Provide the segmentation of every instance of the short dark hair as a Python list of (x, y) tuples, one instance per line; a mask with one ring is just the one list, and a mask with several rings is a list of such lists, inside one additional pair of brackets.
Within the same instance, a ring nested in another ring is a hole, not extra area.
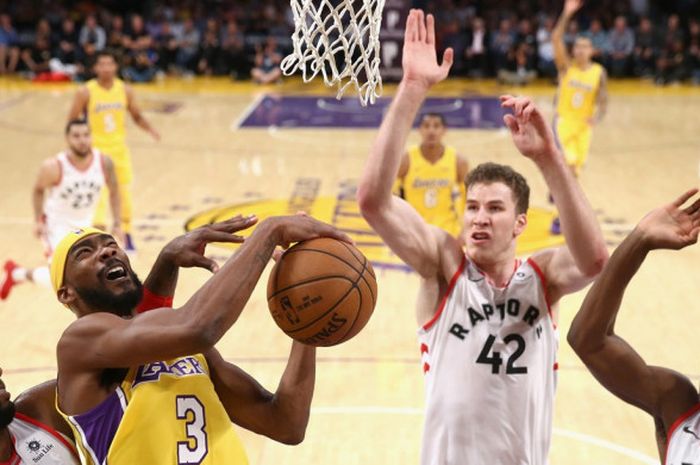
[(67, 135), (72, 127), (75, 126), (88, 125), (88, 123), (86, 119), (73, 119), (69, 121), (68, 122), (65, 127), (65, 134)]
[(530, 189), (524, 177), (510, 166), (493, 163), (489, 162), (480, 164), (469, 173), (465, 181), (467, 186), (470, 187), (476, 184), (490, 184), (496, 182), (501, 182), (510, 188), (516, 204), (516, 210), (518, 214), (526, 213), (529, 207), (529, 201)]
[(442, 114), (434, 112), (428, 112), (421, 115), (420, 121), (421, 125), (425, 120), (426, 118), (431, 117), (438, 118), (443, 126), (447, 126), (445, 117)]
[(102, 57), (111, 57), (115, 62), (116, 64), (117, 60), (116, 55), (114, 51), (108, 48), (105, 48), (101, 50), (96, 52), (95, 57), (95, 63)]

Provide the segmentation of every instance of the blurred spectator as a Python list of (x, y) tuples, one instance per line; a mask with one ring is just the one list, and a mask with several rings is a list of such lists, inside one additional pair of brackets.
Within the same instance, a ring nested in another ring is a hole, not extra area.
[(610, 45), (607, 32), (603, 28), (602, 22), (600, 19), (594, 18), (591, 22), (589, 29), (583, 34), (590, 39), (594, 50), (593, 53), (593, 59), (602, 64), (606, 64), (607, 60), (607, 55)]
[(150, 82), (155, 78), (157, 71), (151, 58), (146, 50), (141, 50), (136, 52), (135, 52), (131, 59), (129, 65), (123, 70), (123, 75), (126, 80), (139, 83)]
[(218, 23), (215, 19), (211, 18), (207, 20), (203, 39), (200, 46), (197, 70), (199, 74), (203, 74), (208, 76), (214, 74), (221, 75), (221, 47)]
[(612, 77), (623, 77), (627, 75), (630, 58), (634, 48), (634, 35), (631, 29), (628, 28), (626, 18), (622, 16), (615, 17), (614, 26), (609, 35), (609, 42), (610, 72)]
[(226, 69), (228, 69), (232, 78), (237, 79), (241, 78), (249, 74), (250, 68), (247, 57), (245, 53), (245, 38), (236, 21), (232, 19), (227, 23), (226, 28), (222, 30), (221, 38), (222, 54)]
[(579, 24), (575, 19), (570, 21), (567, 27), (566, 31), (564, 35), (564, 42), (567, 48), (567, 49), (571, 50), (579, 34)]
[(691, 39), (689, 50), (688, 59), (688, 65), (690, 72), (691, 82), (696, 85), (700, 85), (700, 40)]
[(660, 85), (664, 85), (669, 84), (681, 82), (686, 77), (688, 61), (683, 41), (679, 39), (677, 39), (661, 51), (657, 63), (657, 73), (655, 82)]
[(483, 18), (476, 17), (472, 20), (471, 29), (467, 31), (467, 36), (465, 52), (466, 66), (469, 77), (481, 78), (486, 76), (488, 72), (488, 62), (487, 47), (489, 43), (489, 38)]
[(178, 47), (178, 43), (177, 38), (173, 32), (170, 23), (167, 21), (163, 21), (160, 28), (160, 31), (154, 43), (154, 46), (158, 56), (157, 66), (162, 71), (170, 73), (174, 70)]
[(17, 67), (19, 61), (20, 55), (19, 43), (18, 36), (12, 24), (12, 20), (8, 14), (0, 14), (0, 74), (10, 73), (14, 73)]
[(134, 55), (140, 52), (145, 52), (149, 50), (152, 44), (152, 39), (146, 30), (142, 16), (135, 14), (131, 16), (130, 28), (128, 33), (124, 35), (123, 43), (126, 50), (129, 54)]
[(54, 56), (63, 63), (70, 64), (75, 64), (78, 60), (79, 49), (78, 51), (79, 35), (75, 27), (75, 23), (71, 18), (67, 17), (61, 22), (61, 28), (57, 37), (57, 43), (54, 52)]
[(49, 63), (52, 57), (51, 46), (48, 38), (43, 34), (37, 34), (34, 43), (29, 48), (25, 49), (21, 52), (21, 59), (27, 70), (33, 75), (49, 71), (51, 67)]
[(92, 54), (105, 48), (106, 42), (106, 34), (103, 28), (97, 23), (97, 19), (95, 15), (90, 15), (86, 17), (85, 22), (80, 32), (79, 42), (83, 49), (84, 50), (90, 47)]
[(181, 70), (190, 72), (194, 71), (195, 66), (199, 49), (200, 35), (199, 31), (194, 27), (194, 23), (190, 17), (184, 21), (182, 33), (178, 44), (179, 48), (176, 59), (177, 64)]
[(124, 52), (124, 45), (126, 38), (124, 30), (124, 22), (123, 17), (119, 15), (115, 15), (112, 19), (107, 36), (107, 46), (114, 55), (118, 63), (121, 63)]
[(275, 38), (269, 37), (263, 47), (258, 46), (255, 58), (255, 65), (251, 72), (252, 77), (255, 82), (261, 84), (268, 84), (280, 80), (282, 74), (278, 64), (281, 62), (281, 56), (277, 48), (277, 43)]
[(536, 53), (537, 42), (535, 34), (533, 30), (532, 23), (529, 19), (526, 18), (519, 21), (518, 32), (516, 38), (516, 44), (525, 46), (522, 49), (527, 61), (527, 68), (532, 70), (536, 69), (537, 60)]
[(538, 68), (542, 76), (553, 78), (557, 77), (557, 70), (554, 61), (554, 50), (551, 38), (552, 31), (554, 27), (554, 18), (547, 16), (539, 28), (537, 32)]
[(502, 19), (499, 23), (499, 29), (492, 35), (491, 40), (490, 48), (493, 58), (496, 71), (507, 68), (508, 55), (513, 48), (515, 41), (515, 35), (512, 30), (511, 21), (508, 19)]
[(454, 75), (461, 75), (466, 71), (465, 66), (465, 52), (467, 45), (467, 37), (464, 32), (460, 29), (459, 22), (455, 19), (451, 19), (445, 23), (441, 29), (441, 44), (444, 49), (451, 47), (454, 51), (454, 60), (452, 68)]
[(524, 43), (520, 43), (507, 54), (506, 64), (504, 68), (498, 70), (498, 81), (507, 85), (528, 85), (536, 76), (536, 71), (530, 65), (527, 52), (527, 45)]
[(662, 30), (661, 48), (670, 49), (673, 44), (678, 41), (684, 42), (685, 36), (680, 23), (680, 19), (678, 15), (673, 14), (668, 17), (666, 27)]
[(640, 77), (648, 77), (653, 76), (654, 72), (656, 50), (658, 46), (658, 39), (651, 21), (648, 17), (642, 17), (636, 35), (633, 56), (634, 67), (633, 71), (635, 76)]
[(53, 39), (52, 34), (51, 27), (48, 21), (44, 17), (38, 21), (35, 32), (35, 39), (41, 38), (42, 39), (49, 43), (50, 46), (53, 45), (52, 42)]

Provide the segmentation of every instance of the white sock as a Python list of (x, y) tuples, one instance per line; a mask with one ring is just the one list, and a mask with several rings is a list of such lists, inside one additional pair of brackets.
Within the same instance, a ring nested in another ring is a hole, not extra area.
[(42, 267), (39, 267), (32, 270), (32, 281), (35, 283), (48, 288), (52, 287), (50, 280), (50, 275), (49, 268), (46, 266)]
[(12, 271), (12, 280), (17, 283), (25, 282), (28, 278), (28, 270), (19, 266)]

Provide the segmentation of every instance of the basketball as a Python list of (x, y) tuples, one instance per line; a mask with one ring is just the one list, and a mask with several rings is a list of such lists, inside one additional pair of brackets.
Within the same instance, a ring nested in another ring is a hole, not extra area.
[(269, 278), (267, 296), (269, 309), (277, 325), (290, 337), (305, 344), (315, 346), (333, 346), (349, 340), (362, 330), (373, 313), (377, 296), (377, 285), (373, 268), (365, 256), (352, 245), (338, 240), (327, 238), (319, 238), (299, 243), (285, 252), (273, 268)]

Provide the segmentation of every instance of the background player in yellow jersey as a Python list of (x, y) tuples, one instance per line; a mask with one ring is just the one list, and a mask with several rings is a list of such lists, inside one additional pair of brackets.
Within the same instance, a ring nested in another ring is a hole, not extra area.
[(398, 176), (398, 185), (403, 198), (416, 209), (426, 222), (445, 230), (455, 237), (459, 237), (461, 230), (463, 213), (466, 197), (465, 180), (469, 170), (466, 158), (459, 154), (453, 146), (445, 145), (443, 139), (447, 129), (444, 116), (436, 113), (427, 113), (422, 116), (419, 128), (421, 140), (420, 145), (411, 146), (402, 158)]
[[(270, 393), (239, 368), (225, 361), (213, 346), (237, 320), (276, 246), (323, 236), (350, 241), (346, 235), (305, 215), (270, 218), (261, 223), (234, 256), (177, 311), (164, 307), (135, 316), (134, 309), (144, 296), (143, 287), (130, 266), (128, 257), (111, 236), (94, 229), (72, 232), (57, 246), (50, 274), (59, 300), (79, 317), (65, 330), (57, 346), (58, 372), (57, 406), (71, 426), (84, 465), (141, 463), (150, 465), (195, 464), (247, 464), (246, 456), (230, 422), (284, 443), (298, 443), (304, 438), (315, 381), (315, 349), (294, 341), (287, 366), (276, 393)], [(256, 223), (256, 217), (237, 218), (197, 230), (202, 250), (208, 242), (242, 242), (242, 238), (231, 235)], [(177, 277), (177, 268), (158, 273), (173, 291)]]
[[(133, 179), (131, 156), (126, 141), (126, 113), (128, 112), (136, 124), (151, 135), (156, 140), (160, 140), (160, 135), (143, 116), (135, 100), (133, 90), (117, 77), (118, 66), (114, 55), (108, 51), (102, 51), (97, 54), (94, 70), (97, 77), (89, 81), (77, 91), (67, 120), (77, 119), (84, 117), (89, 120), (94, 146), (112, 158), (115, 167), (121, 200), (121, 223), (126, 239), (125, 247), (127, 251), (135, 251), (132, 234), (133, 205), (131, 186)], [(94, 224), (103, 229), (106, 224), (107, 204), (107, 196), (104, 190), (95, 215)]]
[[(583, 4), (583, 0), (565, 0), (563, 11), (552, 33), (552, 40), (559, 82), (555, 105), (554, 130), (557, 143), (563, 152), (567, 163), (577, 177), (586, 161), (590, 147), (593, 126), (601, 121), (607, 110), (607, 74), (605, 68), (592, 60), (594, 50), (590, 38), (583, 36), (576, 36), (571, 57), (568, 52), (564, 40), (564, 34), (571, 19)], [(556, 234), (561, 232), (558, 218), (552, 223), (552, 232)]]

